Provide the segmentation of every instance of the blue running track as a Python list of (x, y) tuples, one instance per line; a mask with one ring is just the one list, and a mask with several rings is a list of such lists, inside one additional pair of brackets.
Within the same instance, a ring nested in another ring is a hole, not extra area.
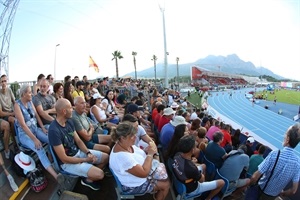
[[(234, 90), (231, 98), (228, 92), (217, 92), (213, 93), (208, 99), (208, 104), (214, 109), (218, 112), (231, 120), (239, 125), (245, 130), (249, 130), (250, 135), (253, 135), (256, 140), (268, 146), (272, 149), (282, 149), (283, 139), (287, 129), (296, 122), (288, 118), (266, 109), (258, 105), (251, 106), (252, 104), (245, 96), (245, 90)], [(296, 153), (300, 158), (300, 145), (298, 145), (296, 149)]]

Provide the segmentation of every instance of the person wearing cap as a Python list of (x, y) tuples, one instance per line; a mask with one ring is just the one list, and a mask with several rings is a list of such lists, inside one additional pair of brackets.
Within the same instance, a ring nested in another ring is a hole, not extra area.
[[(262, 190), (268, 180), (268, 183), (261, 196), (263, 198), (273, 199), (271, 200), (277, 199), (277, 196), (284, 197), (284, 199), (289, 196), (294, 195), (297, 191), (299, 185), (300, 175), (300, 160), (298, 155), (296, 154), (295, 149), (300, 141), (300, 123), (296, 123), (289, 127), (284, 135), (283, 144), (283, 149), (281, 149), (279, 153), (278, 150), (271, 151), (261, 164), (258, 166), (258, 170), (252, 175), (251, 180), (251, 184), (258, 182), (258, 187)], [(277, 163), (272, 176), (270, 171), (275, 164), (278, 153), (279, 155)]]
[[(99, 190), (100, 186), (95, 182), (104, 178), (104, 173), (102, 169), (108, 162), (108, 154), (101, 152), (96, 150), (88, 149), (84, 143), (80, 138), (77, 133), (75, 129), (75, 125), (71, 119), (73, 109), (71, 103), (66, 99), (59, 99), (56, 104), (55, 108), (57, 112), (57, 118), (50, 124), (49, 131), (49, 142), (52, 147), (57, 158), (58, 162), (63, 170), (69, 173), (84, 177), (81, 181), (81, 184), (89, 187), (94, 190)], [(82, 98), (81, 96), (76, 98)]]
[(174, 134), (175, 128), (177, 126), (181, 124), (185, 124), (186, 126), (187, 122), (186, 123), (185, 118), (181, 116), (175, 116), (174, 119), (170, 120), (170, 122), (163, 126), (163, 127), (160, 133), (160, 140), (163, 150), (167, 150), (170, 142), (171, 141)]
[(84, 82), (80, 81), (77, 81), (76, 83), (76, 87), (72, 94), (73, 99), (74, 98), (78, 96), (80, 96), (84, 98), (84, 91), (83, 93), (84, 85), (85, 85)]
[(8, 171), (5, 166), (4, 161), (1, 153), (0, 156), (0, 164), (2, 167), (4, 171), (5, 175), (6, 175), (9, 182), (10, 186), (14, 192), (18, 191), (18, 189), (19, 189), (14, 180), (14, 179)]
[(251, 136), (249, 136), (246, 141), (246, 144), (247, 150), (246, 154), (250, 157), (254, 154), (253, 146), (255, 141), (253, 137)]
[(228, 179), (229, 183), (229, 189), (235, 189), (233, 196), (245, 190), (249, 184), (251, 179), (247, 178), (240, 178), (240, 176), (243, 170), (247, 170), (249, 166), (249, 157), (246, 153), (245, 155), (247, 149), (245, 145), (241, 145), (237, 150), (233, 150), (229, 152), (227, 157), (219, 171), (221, 175)]
[(190, 135), (186, 135), (179, 139), (178, 148), (179, 152), (174, 156), (174, 160), (172, 164), (172, 169), (174, 173), (178, 180), (182, 182), (186, 187), (186, 192), (188, 196), (193, 196), (209, 191), (208, 196), (204, 199), (210, 200), (218, 194), (225, 184), (225, 182), (221, 179), (210, 181), (205, 181), (205, 176), (201, 168), (192, 161), (192, 157), (196, 148), (195, 136)]
[(108, 121), (112, 118), (107, 117), (105, 109), (101, 103), (101, 102), (104, 97), (100, 95), (100, 93), (96, 92), (98, 93), (93, 94), (92, 98), (90, 100), (90, 116), (92, 120), (93, 120), (104, 129), (108, 129), (108, 130), (112, 127), (116, 126), (117, 125), (110, 122)]
[(143, 126), (144, 130), (145, 128), (148, 135), (149, 133), (150, 137), (154, 137), (155, 137), (155, 136), (151, 129), (151, 122), (145, 119), (141, 116), (140, 111), (144, 110), (143, 109), (143, 107), (140, 107), (136, 104), (131, 104), (127, 106), (127, 112), (125, 113), (130, 114), (131, 114), (136, 117), (139, 121), (139, 124)]
[(176, 111), (178, 109), (179, 105), (175, 102), (174, 101), (170, 107), (174, 110)]
[[(46, 79), (42, 79), (40, 83), (40, 90), (37, 95), (35, 95), (33, 99), (33, 103), (36, 109), (36, 110), (40, 117), (44, 125), (48, 125), (54, 120), (56, 116), (56, 112), (54, 106), (56, 102), (55, 98), (52, 95), (48, 94), (49, 83)], [(48, 126), (45, 127), (48, 128)]]
[(84, 99), (84, 98), (78, 96), (74, 100), (75, 107), (72, 113), (72, 117), (71, 118), (74, 124), (76, 132), (77, 132), (79, 136), (84, 142), (87, 147), (87, 148), (101, 151), (108, 154), (110, 153), (111, 140), (111, 136), (110, 135), (106, 135), (108, 131), (107, 130), (103, 130), (101, 126), (99, 127), (94, 121), (87, 117), (86, 113), (84, 112), (86, 108), (86, 103)]
[(115, 124), (118, 124), (120, 120), (120, 119), (118, 115), (118, 111), (115, 105), (113, 100), (114, 98), (114, 94), (113, 90), (107, 90), (106, 94), (104, 98), (101, 103), (106, 110), (106, 115), (110, 118), (112, 118), (108, 121)]
[(158, 131), (161, 132), (162, 127), (166, 124), (170, 122), (171, 118), (172, 120), (175, 114), (177, 112), (172, 109), (173, 108), (167, 107), (169, 108), (165, 108), (163, 111), (163, 114), (160, 119), (158, 125)]

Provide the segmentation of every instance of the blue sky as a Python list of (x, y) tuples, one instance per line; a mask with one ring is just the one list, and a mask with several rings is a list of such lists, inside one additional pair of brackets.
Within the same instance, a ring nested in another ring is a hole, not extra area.
[[(134, 70), (133, 64), (132, 51), (137, 51), (137, 71), (153, 66), (151, 59), (154, 54), (158, 57), (158, 62), (163, 62), (164, 54), (162, 16), (158, 5), (161, 1), (150, 0), (20, 0), (14, 21), (10, 44), (9, 62), (10, 66), (10, 81), (22, 81), (35, 80), (39, 73), (54, 74), (54, 58), (56, 49), (56, 79), (63, 79), (65, 75), (80, 76), (86, 75), (90, 78), (115, 75), (115, 65), (112, 60), (112, 52), (119, 49), (125, 59), (119, 60), (119, 72), (121, 76)], [(176, 57), (180, 58), (179, 64), (193, 62), (208, 55), (221, 55), (225, 56), (235, 53), (244, 61), (251, 61), (256, 66), (263, 66), (284, 77), (300, 80), (300, 0), (178, 0), (165, 0), (165, 12), (168, 59), (169, 64), (176, 63)], [(100, 70), (99, 74), (88, 67), (88, 58), (90, 54), (98, 65)]]

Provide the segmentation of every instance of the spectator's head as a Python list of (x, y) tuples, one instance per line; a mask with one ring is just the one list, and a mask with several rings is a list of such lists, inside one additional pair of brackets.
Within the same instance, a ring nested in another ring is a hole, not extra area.
[(135, 104), (129, 104), (127, 107), (127, 112), (125, 113), (131, 114), (136, 117), (140, 117), (140, 110), (143, 108), (139, 108), (139, 106)]
[(47, 94), (49, 87), (49, 83), (47, 79), (42, 79), (40, 82), (40, 93), (43, 95), (47, 95)]
[(191, 124), (191, 130), (196, 130), (200, 127), (201, 121), (199, 118), (197, 118), (193, 120)]
[(217, 143), (221, 143), (224, 137), (223, 133), (222, 133), (219, 131), (218, 131), (214, 133), (213, 136), (213, 142)]
[(140, 98), (138, 96), (134, 96), (131, 98), (131, 102), (134, 103)]
[(300, 123), (297, 123), (293, 125), (294, 126), (289, 127), (285, 135), (284, 139), (283, 146), (288, 146), (292, 148), (295, 148), (298, 144), (300, 140)]
[(200, 139), (204, 139), (206, 136), (207, 130), (203, 127), (201, 127), (196, 130), (197, 135)]
[(85, 83), (82, 81), (77, 81), (76, 84), (76, 88), (81, 91), (84, 89)]
[(72, 76), (68, 75), (64, 77), (64, 83), (69, 82), (71, 82), (71, 77)]
[(242, 144), (243, 145), (240, 145), (238, 149), (241, 150), (242, 153), (247, 153), (247, 149), (246, 145)]
[(181, 124), (182, 124), (186, 125), (187, 123), (185, 120), (185, 118), (181, 116), (175, 116), (174, 119), (173, 119), (169, 122), (175, 127)]
[(90, 99), (89, 104), (90, 102), (90, 107), (91, 107), (96, 104), (97, 105), (99, 106), (101, 103), (102, 99), (103, 99), (105, 98), (101, 95), (99, 95), (101, 94), (97, 92), (95, 93), (94, 93)]
[(157, 109), (158, 113), (164, 112), (162, 111), (165, 109), (165, 105), (161, 104), (157, 106)]
[(61, 99), (58, 99), (55, 105), (55, 109), (57, 113), (57, 117), (61, 117), (66, 119), (70, 119), (72, 116), (73, 107), (72, 106), (69, 100), (64, 98), (59, 98)]
[(86, 108), (86, 103), (83, 97), (79, 96), (78, 96), (74, 98), (75, 111), (79, 114), (80, 114), (80, 115), (84, 113)]
[(131, 122), (134, 126), (134, 127), (138, 128), (138, 118), (131, 114), (125, 114), (122, 120), (122, 122)]
[(55, 83), (53, 87), (53, 88), (54, 93), (58, 93), (57, 94), (62, 96), (63, 94), (63, 92), (64, 88), (62, 83), (58, 82), (59, 83)]
[(267, 146), (261, 145), (260, 146), (258, 150), (258, 154), (263, 155), (265, 153), (266, 147)]
[(246, 145), (252, 146), (254, 144), (255, 140), (251, 135), (250, 137), (248, 137), (246, 141)]
[(171, 119), (172, 119), (176, 111), (175, 112), (172, 108), (168, 107), (169, 108), (165, 108), (163, 111), (163, 115), (168, 118)]
[(184, 136), (180, 138), (178, 145), (178, 148), (179, 152), (186, 153), (192, 153), (193, 149), (194, 151), (195, 145), (195, 137), (191, 135), (184, 135)]
[(37, 78), (37, 83), (40, 84), (40, 81), (43, 79), (45, 79), (45, 75), (43, 74), (39, 74)]
[(111, 137), (114, 142), (129, 143), (132, 145), (135, 143), (137, 129), (134, 127), (132, 123), (128, 122), (121, 122), (121, 123), (116, 126), (118, 127), (112, 127), (111, 133)]

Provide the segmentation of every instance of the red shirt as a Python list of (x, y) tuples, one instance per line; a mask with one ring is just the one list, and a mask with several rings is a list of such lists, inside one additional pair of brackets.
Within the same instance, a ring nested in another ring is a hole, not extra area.
[(222, 128), (221, 132), (223, 133), (224, 137), (224, 138), (221, 144), (219, 145), (222, 147), (223, 147), (228, 143), (230, 142), (231, 144), (231, 136), (227, 130), (223, 130)]
[(162, 128), (165, 124), (169, 123), (170, 119), (168, 118), (164, 115), (160, 118), (158, 125), (158, 131), (160, 132)]
[(162, 114), (158, 113), (155, 118), (154, 121), (154, 125), (158, 128), (159, 123), (161, 116), (161, 115)]
[(156, 116), (158, 113), (157, 108), (154, 108), (152, 111), (152, 120), (154, 121)]

